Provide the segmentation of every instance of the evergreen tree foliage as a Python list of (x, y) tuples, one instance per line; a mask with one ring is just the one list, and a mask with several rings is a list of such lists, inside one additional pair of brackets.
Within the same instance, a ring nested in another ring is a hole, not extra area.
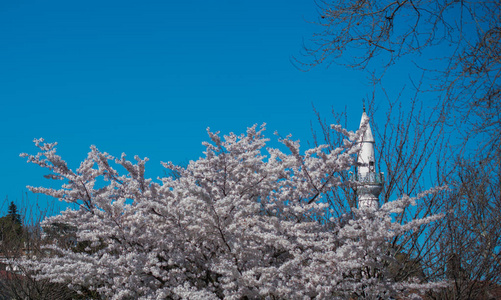
[(8, 212), (7, 216), (9, 216), (14, 223), (21, 225), (22, 221), (21, 220), (21, 216), (18, 212), (17, 207), (13, 201), (12, 200), (8, 208)]
[(7, 249), (12, 248), (17, 248), (23, 241), (23, 228), (20, 214), (18, 213), (17, 206), (12, 201), (8, 208), (8, 212), (6, 216), (0, 218), (0, 240), (3, 246), (10, 245)]

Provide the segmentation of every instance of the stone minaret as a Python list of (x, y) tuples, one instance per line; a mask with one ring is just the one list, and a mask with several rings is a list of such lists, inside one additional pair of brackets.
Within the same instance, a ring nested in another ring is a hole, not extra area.
[(355, 178), (356, 186), (356, 191), (358, 198), (358, 208), (361, 209), (370, 208), (377, 209), (379, 206), (379, 194), (381, 193), (384, 182), (384, 173), (377, 173), (375, 167), (375, 154), (374, 147), (375, 141), (371, 129), (369, 122), (368, 124), (369, 119), (365, 111), (365, 104), (361, 120), (360, 125), (366, 124), (367, 127), (365, 132), (358, 142), (362, 145), (357, 157), (357, 173)]

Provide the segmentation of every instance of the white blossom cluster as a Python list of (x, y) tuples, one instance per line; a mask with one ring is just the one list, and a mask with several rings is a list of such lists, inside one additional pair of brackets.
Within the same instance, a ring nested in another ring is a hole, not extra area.
[[(328, 210), (322, 195), (334, 192), (342, 182), (334, 173), (352, 168), (358, 148), (355, 142), (362, 132), (352, 133), (339, 128), (346, 136), (345, 144), (333, 151), (327, 151), (325, 146), (308, 149), (301, 154), (299, 144), (288, 137), (281, 140), (291, 154), (272, 148), (265, 148), (264, 126), (248, 128), (246, 134), (221, 136), (208, 130), (211, 142), (205, 143), (205, 156), (182, 167), (167, 162), (163, 165), (178, 175), (159, 178), (158, 182), (144, 177), (146, 159), (135, 158), (135, 162), (128, 161), (124, 154), (118, 159), (93, 147), (78, 169), (74, 171), (56, 154), (56, 144), (46, 143), (41, 139), (34, 141), (41, 151), (35, 155), (22, 154), (29, 161), (51, 170), (49, 177), (65, 182), (60, 189), (29, 187), (33, 192), (42, 193), (78, 205), (80, 209), (69, 209), (44, 221), (43, 225), (60, 224), (74, 228), (78, 244), (86, 247), (79, 250), (56, 243), (47, 246), (51, 256), (24, 261), (25, 265), (38, 273), (38, 278), (66, 284), (72, 289), (92, 291), (107, 299), (325, 299), (412, 297), (414, 292), (441, 285), (416, 281), (395, 282), (385, 275), (385, 267), (395, 262), (387, 244), (392, 236), (433, 221), (437, 216), (401, 225), (392, 221), (392, 214), (408, 206), (415, 200), (407, 197), (387, 204), (378, 210), (354, 211), (354, 217), (349, 220), (326, 220), (325, 215)], [(123, 175), (116, 169), (124, 169)]]

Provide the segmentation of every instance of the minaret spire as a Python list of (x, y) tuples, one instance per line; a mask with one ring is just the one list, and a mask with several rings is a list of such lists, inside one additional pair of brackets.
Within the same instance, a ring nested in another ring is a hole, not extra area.
[(356, 190), (358, 198), (358, 205), (359, 209), (371, 208), (376, 209), (379, 207), (379, 200), (378, 198), (384, 183), (384, 173), (377, 173), (375, 167), (375, 152), (374, 150), (375, 142), (369, 122), (369, 118), (365, 111), (365, 103), (364, 101), (362, 117), (360, 124), (361, 129), (364, 125), (366, 128), (364, 133), (357, 142), (361, 144), (357, 159), (357, 163)]

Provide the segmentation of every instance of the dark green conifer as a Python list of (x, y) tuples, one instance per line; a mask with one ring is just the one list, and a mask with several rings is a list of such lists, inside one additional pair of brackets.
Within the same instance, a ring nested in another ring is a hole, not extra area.
[(19, 244), (23, 242), (23, 229), (21, 217), (15, 204), (11, 202), (8, 208), (8, 213), (4, 216), (0, 218), (0, 240), (3, 246), (13, 246), (13, 244)]
[(18, 212), (17, 207), (14, 203), (12, 200), (8, 208), (8, 212), (7, 216), (9, 216), (14, 223), (17, 224), (21, 225), (21, 217), (19, 213)]

